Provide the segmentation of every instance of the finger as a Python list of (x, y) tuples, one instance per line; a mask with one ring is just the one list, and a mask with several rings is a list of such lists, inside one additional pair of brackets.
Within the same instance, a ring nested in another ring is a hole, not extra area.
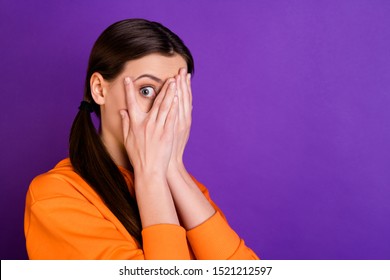
[(179, 104), (178, 97), (179, 96), (175, 95), (172, 101), (172, 103), (169, 111), (167, 115), (166, 120), (164, 127), (168, 134), (169, 133), (173, 133), (174, 127), (178, 116), (178, 112)]
[(159, 109), (164, 99), (168, 89), (170, 83), (174, 81), (174, 79), (170, 78), (165, 83), (159, 93), (155, 99), (153, 103), (153, 105), (149, 112), (150, 119), (155, 120), (157, 119), (157, 114), (158, 116)]
[(137, 113), (140, 112), (140, 107), (139, 109), (138, 103), (136, 99), (136, 91), (134, 85), (132, 81), (129, 77), (126, 77), (124, 81), (125, 87), (125, 93), (126, 105), (129, 113), (128, 115), (131, 119), (135, 119)]
[(179, 120), (183, 120), (184, 118), (184, 102), (183, 93), (184, 95), (183, 86), (182, 77), (180, 74), (176, 76), (177, 91), (178, 101), (178, 118)]
[(120, 110), (120, 113), (122, 121), (122, 128), (124, 141), (126, 141), (129, 133), (130, 123), (129, 115), (127, 111), (125, 110)]
[(182, 101), (184, 114), (186, 117), (187, 115), (190, 110), (190, 100), (188, 88), (187, 83), (187, 72), (186, 68), (182, 68), (180, 72), (181, 82), (181, 86), (183, 94), (182, 93), (182, 97), (183, 103)]
[(171, 106), (175, 96), (177, 95), (177, 87), (176, 82), (171, 82), (167, 90), (163, 100), (159, 108), (157, 117), (156, 122), (159, 126), (164, 126), (168, 113), (170, 112)]
[(192, 95), (191, 78), (191, 73), (188, 73), (186, 77), (187, 87), (189, 98), (189, 106), (191, 112), (192, 110)]

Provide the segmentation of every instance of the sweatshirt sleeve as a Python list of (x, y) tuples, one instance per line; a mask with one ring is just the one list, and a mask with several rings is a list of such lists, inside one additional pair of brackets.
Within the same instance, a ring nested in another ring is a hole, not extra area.
[(211, 199), (208, 191), (205, 186), (200, 183), (194, 178), (193, 179), (196, 184), (215, 209), (216, 213), (202, 224), (188, 231), (187, 236), (192, 249), (197, 259), (206, 259), (225, 260), (229, 259), (234, 260), (255, 260), (260, 259), (252, 250), (246, 246), (244, 241), (237, 234), (228, 224), (225, 217), (222, 212)]
[(136, 260), (147, 259), (188, 259), (189, 255), (185, 229), (175, 225), (156, 225), (142, 230), (143, 242), (143, 250), (139, 248), (136, 241), (129, 234), (118, 229), (118, 221), (111, 221), (98, 210), (100, 209), (85, 198), (67, 182), (47, 176), (37, 178), (31, 184), (26, 198), (25, 221), (25, 233), (27, 250), (30, 259), (132, 259)]

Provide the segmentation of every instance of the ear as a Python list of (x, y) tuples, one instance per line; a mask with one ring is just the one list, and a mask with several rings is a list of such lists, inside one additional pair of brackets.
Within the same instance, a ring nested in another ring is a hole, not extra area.
[(103, 77), (100, 73), (96, 72), (94, 73), (93, 73), (90, 79), (90, 83), (91, 95), (96, 104), (101, 105), (105, 104), (106, 88), (107, 84)]

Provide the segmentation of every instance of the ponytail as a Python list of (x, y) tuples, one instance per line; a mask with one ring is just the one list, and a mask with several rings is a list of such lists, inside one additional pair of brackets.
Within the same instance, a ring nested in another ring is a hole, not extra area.
[(130, 194), (127, 184), (120, 170), (110, 156), (101, 140), (91, 119), (91, 113), (87, 110), (81, 109), (76, 116), (71, 129), (69, 143), (69, 152), (70, 160), (74, 169), (98, 194), (102, 199), (106, 205), (119, 220), (127, 230), (131, 236), (136, 239), (142, 248), (141, 223), (139, 213), (136, 201)]

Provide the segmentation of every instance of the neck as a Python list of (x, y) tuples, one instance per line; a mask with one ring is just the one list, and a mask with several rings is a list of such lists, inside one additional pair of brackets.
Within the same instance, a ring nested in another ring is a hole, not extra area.
[(131, 169), (131, 164), (128, 157), (127, 153), (122, 143), (119, 141), (111, 134), (102, 130), (100, 134), (100, 136), (105, 147), (107, 151), (115, 163), (117, 165), (123, 167), (127, 169)]

